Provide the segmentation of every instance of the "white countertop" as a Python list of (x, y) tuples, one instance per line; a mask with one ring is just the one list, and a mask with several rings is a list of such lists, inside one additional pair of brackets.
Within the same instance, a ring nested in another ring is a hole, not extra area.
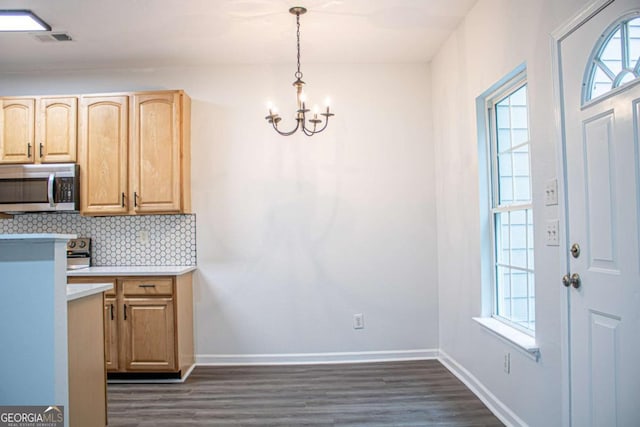
[(113, 288), (113, 283), (92, 283), (90, 284), (71, 284), (67, 285), (67, 302), (71, 301), (92, 295), (104, 292)]
[(98, 266), (66, 271), (68, 277), (106, 276), (177, 276), (188, 273), (195, 270), (197, 266)]
[(0, 234), (0, 240), (33, 240), (37, 241), (50, 240), (67, 240), (72, 239), (78, 236), (74, 234), (65, 234), (43, 233), (39, 234)]

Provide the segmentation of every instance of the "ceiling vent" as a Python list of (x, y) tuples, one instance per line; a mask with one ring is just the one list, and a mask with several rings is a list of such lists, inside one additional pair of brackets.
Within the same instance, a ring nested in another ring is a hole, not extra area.
[(50, 33), (46, 34), (35, 34), (35, 38), (42, 42), (59, 42), (72, 41), (72, 37), (67, 33)]

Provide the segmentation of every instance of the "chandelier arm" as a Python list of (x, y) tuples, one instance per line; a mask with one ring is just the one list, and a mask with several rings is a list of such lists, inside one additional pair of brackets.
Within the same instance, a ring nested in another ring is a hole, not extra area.
[(306, 121), (303, 125), (303, 129), (304, 133), (308, 136), (312, 136), (319, 132), (316, 130), (317, 126), (317, 122), (315, 122), (310, 120), (307, 122), (311, 122), (313, 124), (313, 128), (311, 129), (307, 128), (307, 124)]
[(316, 132), (310, 130), (303, 126), (302, 130), (305, 135), (310, 137), (314, 135)]
[(300, 120), (297, 120), (296, 118), (296, 127), (292, 130), (288, 132), (284, 132), (279, 130), (274, 122), (273, 124), (272, 122), (273, 127), (276, 131), (278, 133), (283, 136), (289, 136), (293, 134), (299, 129), (300, 125)]
[(327, 127), (329, 119), (329, 117), (326, 117), (324, 123), (324, 125), (319, 130), (315, 130), (315, 125), (314, 128), (313, 134), (316, 134), (321, 132), (324, 131)]

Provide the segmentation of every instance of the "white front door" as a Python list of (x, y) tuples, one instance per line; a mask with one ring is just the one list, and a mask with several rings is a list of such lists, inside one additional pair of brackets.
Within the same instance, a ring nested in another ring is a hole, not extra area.
[(566, 177), (567, 222), (568, 250), (574, 243), (580, 246), (579, 256), (568, 255), (570, 274), (580, 276), (579, 287), (567, 287), (569, 305), (570, 403), (571, 424), (576, 427), (595, 426), (640, 426), (640, 237), (639, 223), (640, 159), (639, 155), (640, 123), (640, 81), (636, 80), (600, 99), (596, 99), (583, 106), (581, 97), (585, 72), (594, 46), (616, 20), (634, 10), (640, 10), (639, 0), (616, 0), (566, 37), (560, 45)]

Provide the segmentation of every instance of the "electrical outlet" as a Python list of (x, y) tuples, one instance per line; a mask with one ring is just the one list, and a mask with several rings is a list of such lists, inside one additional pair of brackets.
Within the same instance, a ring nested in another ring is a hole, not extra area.
[(504, 358), (504, 366), (503, 364), (504, 371), (506, 374), (510, 374), (510, 353), (505, 353)]
[(149, 242), (149, 231), (147, 230), (139, 230), (137, 234), (137, 242), (140, 244), (148, 244)]
[(362, 313), (358, 314), (354, 314), (353, 317), (353, 328), (356, 329), (363, 329), (364, 327), (364, 318)]
[(558, 205), (558, 188), (557, 190), (558, 183), (556, 178), (547, 181), (545, 189), (545, 205), (548, 206), (554, 205)]
[(559, 246), (559, 220), (548, 220), (546, 224), (546, 229), (545, 240), (547, 246)]

